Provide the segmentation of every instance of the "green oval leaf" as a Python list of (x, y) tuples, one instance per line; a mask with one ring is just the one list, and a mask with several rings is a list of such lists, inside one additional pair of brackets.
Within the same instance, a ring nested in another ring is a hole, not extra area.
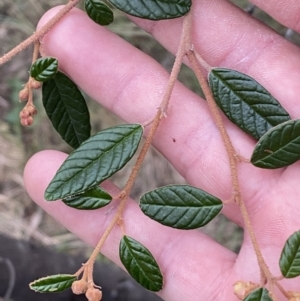
[(152, 255), (147, 248), (134, 239), (124, 235), (120, 242), (119, 251), (119, 255), (122, 262), (124, 266), (130, 275), (141, 285), (147, 289), (156, 292), (162, 289), (163, 285), (163, 277), (159, 267), (157, 263)]
[(102, 189), (98, 186), (95, 187), (84, 192), (80, 194), (68, 197), (68, 198), (62, 200), (67, 206), (82, 210), (93, 210), (104, 207), (110, 203), (112, 199), (111, 195), (109, 195), (106, 191)]
[(290, 120), (290, 116), (283, 108), (277, 100), (261, 85), (252, 78), (240, 72), (223, 68), (216, 68), (211, 70), (209, 77), (209, 82), (215, 99), (217, 104), (229, 119), (241, 129), (253, 137), (257, 140), (271, 128), (283, 122)]
[(143, 133), (143, 129), (141, 125), (135, 124), (128, 124), (112, 127), (101, 131), (87, 140), (78, 148), (70, 154), (59, 169), (51, 182), (47, 188), (45, 194), (45, 200), (52, 201), (59, 199), (63, 199), (83, 192), (97, 185), (114, 174), (123, 167), (133, 156), (137, 149)]
[(245, 301), (272, 301), (272, 299), (269, 295), (269, 293), (267, 289), (263, 288), (259, 288), (250, 293), (244, 300)]
[(101, 1), (97, 0), (86, 0), (85, 3), (85, 9), (88, 15), (92, 20), (98, 24), (103, 26), (108, 25), (113, 22), (114, 18), (112, 10), (105, 4)]
[(124, 12), (131, 15), (142, 18), (153, 20), (157, 20), (177, 18), (182, 16), (188, 13), (192, 4), (191, 0), (146, 0), (148, 1), (140, 0), (109, 0), (115, 7)]
[(300, 120), (291, 120), (275, 127), (270, 130), (260, 139), (256, 145), (253, 153), (251, 159), (251, 163), (255, 166), (268, 169), (272, 169), (284, 167), (290, 165), (300, 159)]
[(171, 185), (169, 186), (161, 187), (147, 193), (142, 196), (140, 202), (140, 207), (144, 214), (164, 225), (175, 228), (182, 229), (193, 229), (201, 227), (205, 225), (213, 219), (222, 209), (223, 205), (221, 200), (200, 189), (186, 185)]
[(44, 83), (42, 88), (43, 98), (43, 102), (46, 112), (54, 127), (61, 136), (71, 147), (76, 148), (85, 140), (90, 137), (91, 126), (90, 125), (90, 119), (88, 109), (85, 100), (80, 91), (77, 87), (65, 74), (58, 72), (53, 79), (51, 79)]
[(42, 82), (48, 81), (49, 79), (53, 78), (58, 71), (58, 61), (56, 58), (50, 57), (42, 57), (35, 61), (32, 65), (30, 71), (30, 76), (34, 78), (36, 80)]
[(73, 282), (77, 279), (77, 277), (73, 275), (65, 274), (60, 274), (56, 275), (52, 275), (47, 277), (41, 278), (29, 284), (30, 288), (35, 291), (38, 292), (43, 293), (47, 293), (60, 292), (67, 289), (71, 287)]
[(297, 231), (289, 237), (285, 244), (283, 249), (281, 255), (279, 263), (281, 272), (284, 277), (287, 278), (292, 278), (296, 277), (300, 275), (300, 231)]

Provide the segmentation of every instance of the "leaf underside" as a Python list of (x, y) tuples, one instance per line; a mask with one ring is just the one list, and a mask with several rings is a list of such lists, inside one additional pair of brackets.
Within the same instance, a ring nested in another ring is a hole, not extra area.
[(113, 6), (126, 13), (138, 17), (153, 20), (157, 20), (177, 18), (182, 16), (188, 13), (192, 4), (191, 0), (146, 0), (148, 1), (142, 0), (109, 0)]
[(216, 102), (221, 109), (230, 120), (245, 132), (249, 134), (257, 140), (274, 126), (286, 121), (290, 120), (290, 116), (283, 108), (280, 104), (265, 88), (252, 78), (240, 72), (223, 68), (214, 68), (209, 75), (209, 82)]
[(156, 292), (162, 289), (163, 285), (163, 277), (160, 270), (158, 265), (154, 258), (147, 248), (132, 238), (124, 235), (120, 242), (119, 251), (119, 255), (122, 262), (124, 266), (130, 275), (141, 285), (147, 289)]
[(43, 97), (43, 102), (46, 112), (54, 127), (61, 136), (71, 147), (76, 148), (84, 141), (89, 138), (91, 129), (89, 112), (84, 98), (77, 87), (65, 74), (58, 72), (55, 77), (45, 82), (42, 89)]
[(50, 57), (42, 57), (35, 61), (32, 65), (30, 71), (30, 76), (34, 78), (35, 80), (39, 81), (44, 82), (54, 77), (55, 75), (58, 71), (58, 61), (56, 58)]
[(81, 193), (98, 185), (123, 167), (133, 156), (137, 149), (143, 133), (143, 129), (141, 125), (135, 124), (128, 124), (112, 127), (104, 130), (91, 137), (83, 143), (76, 150), (72, 152), (59, 169), (51, 182), (47, 188), (45, 194), (45, 200), (52, 201), (59, 199), (63, 199)]
[(108, 25), (113, 22), (114, 18), (112, 10), (105, 4), (101, 1), (97, 0), (86, 0), (85, 3), (85, 9), (88, 15), (92, 20), (98, 24), (103, 26)]
[(292, 164), (300, 159), (300, 120), (291, 120), (277, 126), (268, 131), (258, 142), (255, 148), (251, 158), (251, 163), (256, 166), (261, 168), (272, 169), (284, 167)]
[(272, 301), (272, 299), (269, 295), (269, 293), (267, 289), (263, 288), (259, 288), (249, 294), (244, 300), (245, 301)]
[(53, 293), (60, 292), (67, 289), (71, 287), (73, 282), (77, 279), (77, 277), (73, 275), (65, 274), (57, 274), (59, 275), (54, 275), (42, 278), (39, 279), (29, 284), (30, 288), (35, 291), (37, 292), (44, 293)]
[(285, 244), (283, 249), (281, 255), (279, 263), (281, 272), (284, 277), (287, 278), (292, 278), (296, 277), (300, 275), (300, 231), (297, 231), (289, 237)]
[(104, 207), (110, 203), (112, 199), (111, 195), (109, 195), (106, 191), (102, 189), (98, 186), (95, 187), (86, 191), (81, 194), (80, 194), (63, 199), (63, 201), (67, 206), (78, 209), (83, 210), (93, 210)]
[(140, 207), (144, 214), (145, 214), (156, 221), (167, 226), (180, 229), (193, 229), (201, 227), (205, 225), (213, 219), (221, 210), (223, 206), (221, 200), (198, 188), (186, 185), (170, 185), (164, 187), (158, 188), (143, 195), (140, 201)]

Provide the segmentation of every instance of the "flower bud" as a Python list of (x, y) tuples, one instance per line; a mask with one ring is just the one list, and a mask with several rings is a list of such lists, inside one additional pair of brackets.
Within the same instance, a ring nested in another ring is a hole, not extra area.
[(20, 113), (19, 115), (20, 119), (24, 118), (25, 119), (30, 116), (30, 114), (26, 108), (24, 108)]
[(33, 117), (32, 116), (28, 116), (27, 119), (27, 126), (31, 126), (33, 123)]
[(93, 287), (89, 287), (85, 295), (87, 297), (88, 301), (100, 301), (102, 298), (102, 291)]
[(31, 78), (30, 83), (31, 88), (35, 89), (39, 89), (42, 85), (42, 83), (38, 81), (33, 78)]
[(250, 293), (255, 289), (259, 287), (259, 285), (252, 282), (245, 282), (239, 281), (234, 284), (234, 293), (240, 300), (244, 300), (246, 296)]
[(22, 118), (21, 117), (20, 122), (22, 126), (27, 126), (28, 125), (27, 118)]
[(25, 86), (19, 93), (19, 100), (22, 101), (26, 101), (28, 99), (29, 95), (29, 91), (27, 86)]
[(79, 279), (81, 280), (74, 281), (72, 284), (72, 292), (77, 295), (79, 295), (85, 293), (87, 291), (88, 285), (86, 281), (83, 279)]
[(26, 107), (29, 114), (29, 115), (33, 115), (37, 114), (37, 110), (36, 109), (33, 105), (30, 105)]

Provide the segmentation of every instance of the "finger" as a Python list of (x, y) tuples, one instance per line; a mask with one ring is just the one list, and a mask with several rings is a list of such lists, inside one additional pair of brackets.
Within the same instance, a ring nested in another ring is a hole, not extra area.
[[(194, 18), (193, 29), (193, 39), (194, 47), (204, 58), (211, 66), (217, 66), (228, 67), (248, 74), (253, 77), (270, 91), (283, 105), (293, 118), (300, 116), (300, 107), (297, 103), (300, 90), (299, 80), (300, 56), (299, 48), (288, 41), (226, 0), (214, 0), (210, 1), (193, 1), (192, 11)], [(179, 41), (179, 34), (182, 24), (182, 19), (177, 19), (157, 22), (144, 20), (137, 18), (131, 18), (137, 24), (151, 34), (165, 47), (173, 53), (176, 53)], [(270, 1), (265, 1), (265, 5), (269, 5)], [(290, 5), (289, 0), (284, 7)], [(299, 9), (299, 1), (295, 8)], [(278, 2), (283, 4), (283, 0)], [(291, 4), (290, 8), (293, 9)]]
[[(126, 234), (136, 239), (148, 248), (157, 260), (164, 274), (164, 287), (160, 295), (166, 300), (183, 301), (194, 301), (196, 296), (203, 296), (203, 300), (209, 299), (212, 294), (216, 296), (220, 294), (228, 296), (225, 300), (233, 300), (232, 289), (232, 280), (230, 272), (237, 255), (223, 247), (199, 231), (182, 231), (165, 227), (143, 215), (135, 202), (129, 200), (123, 216)], [(118, 203), (114, 202), (104, 208), (92, 211), (82, 211), (68, 207), (60, 201), (46, 202), (43, 196), (46, 188), (58, 168), (66, 158), (65, 154), (55, 151), (43, 151), (33, 156), (26, 165), (24, 173), (24, 183), (29, 194), (34, 201), (72, 232), (91, 245), (95, 246), (116, 212)], [(115, 262), (120, 265), (118, 246), (122, 234), (120, 229), (116, 226), (102, 248), (101, 252)], [(118, 189), (110, 183), (106, 182), (103, 187), (113, 195), (117, 195)]]
[(300, 32), (300, 4), (298, 0), (292, 0), (288, 1), (282, 0), (271, 0), (267, 1), (259, 0), (252, 0), (251, 2), (267, 13), (275, 19), (280, 23), (285, 26), (293, 29), (296, 31)]

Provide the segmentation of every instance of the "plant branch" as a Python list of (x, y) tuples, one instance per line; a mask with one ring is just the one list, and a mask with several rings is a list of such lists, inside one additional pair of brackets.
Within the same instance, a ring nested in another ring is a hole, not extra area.
[[(106, 240), (116, 224), (121, 220), (126, 204), (129, 195), (140, 168), (152, 142), (155, 134), (159, 126), (160, 122), (165, 115), (176, 80), (184, 57), (186, 53), (187, 47), (187, 38), (190, 34), (191, 22), (191, 17), (189, 13), (184, 19), (183, 26), (180, 43), (175, 62), (172, 69), (167, 87), (162, 101), (158, 111), (153, 121), (149, 132), (143, 145), (142, 149), (139, 154), (135, 164), (132, 170), (125, 187), (114, 199), (120, 199), (120, 203), (114, 216), (91, 255), (85, 266), (88, 270), (88, 281), (92, 282), (93, 267), (97, 256)], [(121, 232), (125, 232), (123, 227)]]
[(94, 263), (103, 245), (110, 234), (114, 227), (118, 222), (123, 213), (126, 203), (126, 198), (122, 199), (121, 200), (116, 213), (115, 214), (109, 225), (106, 229), (100, 240), (95, 248), (92, 253), (89, 259), (84, 266), (84, 267), (88, 269), (88, 277), (87, 275), (88, 282), (92, 282), (93, 276), (93, 271)]
[(162, 118), (166, 116), (168, 106), (174, 86), (176, 81), (185, 55), (186, 55), (189, 45), (189, 38), (191, 30), (192, 20), (191, 14), (188, 14), (184, 19), (180, 42), (175, 61), (172, 69), (167, 87), (164, 96), (154, 120), (152, 123), (150, 131), (147, 137), (142, 149), (134, 166), (127, 182), (124, 189), (125, 194), (128, 196), (130, 192), (139, 170), (145, 157), (148, 150)]
[(288, 293), (281, 285), (277, 280), (274, 280), (275, 287), (276, 285), (277, 287), (282, 294), (289, 300), (290, 300), (291, 296), (292, 295)]
[(0, 59), (0, 65), (4, 64), (10, 60), (16, 55), (27, 48), (28, 47), (35, 42), (39, 41), (39, 39), (43, 37), (49, 30), (53, 28), (55, 24), (56, 24), (74, 7), (82, 0), (72, 0), (67, 3), (59, 12), (44, 25), (36, 32), (34, 33), (29, 37), (17, 46), (7, 53), (3, 55)]
[(263, 257), (256, 238), (253, 229), (247, 209), (241, 195), (238, 178), (237, 167), (236, 153), (223, 123), (223, 121), (216, 104), (211, 91), (209, 87), (206, 79), (203, 74), (201, 70), (197, 59), (192, 49), (187, 55), (192, 67), (205, 95), (209, 108), (222, 137), (229, 159), (230, 165), (232, 185), (233, 185), (233, 195), (235, 202), (239, 205), (244, 222), (245, 227), (248, 232), (254, 248), (257, 258), (259, 266), (264, 275), (263, 276), (271, 283), (273, 283), (273, 279), (270, 271)]
[(38, 41), (39, 40), (35, 41), (33, 54), (32, 59), (32, 64), (38, 59), (40, 46), (40, 42)]
[(231, 173), (231, 179), (233, 186), (233, 198), (235, 201), (236, 196), (240, 195), (239, 183), (238, 184), (237, 168), (236, 153), (226, 130), (224, 126), (223, 121), (218, 108), (215, 102), (211, 91), (207, 83), (206, 79), (203, 75), (201, 70), (197, 59), (193, 50), (191, 49), (187, 54), (189, 60), (192, 68), (199, 82), (207, 101), (210, 110), (215, 123), (219, 130), (221, 135), (228, 155)]
[(183, 60), (189, 49), (190, 45), (190, 36), (192, 24), (192, 14), (190, 13), (184, 18), (182, 31), (178, 49), (176, 56), (175, 61), (173, 65), (165, 95), (160, 106), (160, 108), (163, 114), (165, 114), (170, 100), (171, 94), (173, 90), (174, 85), (178, 77), (178, 75), (180, 71)]

